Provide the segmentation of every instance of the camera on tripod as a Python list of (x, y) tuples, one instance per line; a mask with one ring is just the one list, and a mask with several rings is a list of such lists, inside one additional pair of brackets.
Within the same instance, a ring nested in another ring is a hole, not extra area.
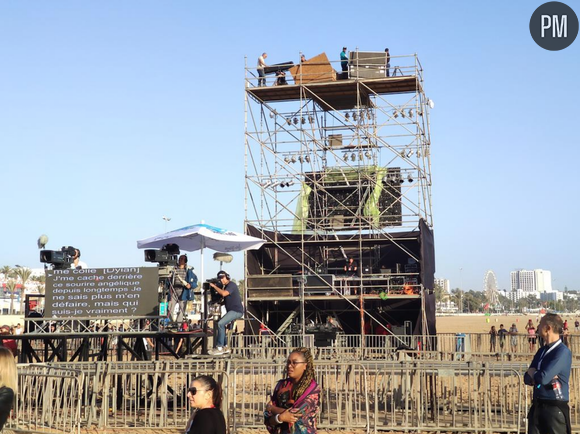
[(44, 263), (51, 264), (54, 269), (63, 269), (70, 268), (75, 256), (77, 249), (71, 246), (63, 246), (60, 251), (46, 250), (40, 250), (40, 262)]
[(169, 277), (172, 271), (177, 264), (180, 251), (178, 244), (166, 244), (160, 249), (150, 249), (144, 250), (144, 260), (147, 262), (154, 262), (158, 263), (159, 269), (159, 278), (161, 279)]

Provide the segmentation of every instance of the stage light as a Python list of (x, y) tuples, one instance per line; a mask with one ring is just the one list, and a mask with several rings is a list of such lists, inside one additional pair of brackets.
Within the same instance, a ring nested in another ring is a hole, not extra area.
[(309, 115), (308, 118), (309, 123), (312, 124), (314, 122), (314, 118), (313, 117)]
[(361, 150), (359, 153), (359, 160), (362, 161), (363, 159), (363, 153)]
[(413, 110), (411, 109), (409, 109), (409, 118), (412, 118), (413, 116)]
[(420, 158), (421, 157), (421, 153), (419, 149), (417, 152), (417, 157)]
[(435, 105), (434, 101), (428, 98), (427, 101), (427, 103), (431, 109), (434, 109)]
[(352, 162), (356, 161), (356, 157), (355, 153), (352, 153), (351, 156), (351, 161), (354, 161)]
[(300, 163), (303, 163), (303, 157), (301, 156), (299, 156), (298, 159)]
[(400, 156), (404, 158), (406, 154), (405, 150), (404, 149), (399, 152)]
[(372, 114), (370, 108), (367, 112), (367, 119), (370, 120), (371, 120)]
[(286, 185), (288, 187), (292, 186), (294, 183), (293, 179), (292, 181), (287, 182)]
[(408, 159), (409, 158), (414, 154), (414, 150), (410, 150), (406, 155)]
[(346, 112), (345, 116), (346, 120), (349, 120), (350, 118), (350, 113), (348, 112)]
[(272, 112), (269, 113), (270, 118), (274, 118), (274, 113)]
[(399, 114), (397, 110), (394, 110), (393, 115), (394, 118), (398, 118)]
[(310, 158), (308, 154), (306, 154), (304, 158), (304, 160), (308, 163), (310, 162)]
[(280, 188), (284, 188), (286, 184), (284, 184), (286, 183), (282, 181), (279, 185)]
[(349, 157), (348, 153), (344, 153), (343, 158), (345, 162), (348, 161)]
[(408, 182), (411, 183), (414, 181), (412, 176), (410, 173), (407, 178)]
[(303, 117), (301, 117), (301, 124), (305, 124), (306, 123), (306, 119)]
[(403, 118), (407, 117), (405, 115), (405, 114), (404, 110), (401, 110), (400, 113)]
[(287, 124), (290, 125), (291, 125), (292, 121), (290, 117), (288, 118), (287, 119)]
[(292, 156), (291, 161), (292, 163), (296, 163), (297, 160), (296, 160), (295, 156)]
[(271, 181), (267, 181), (263, 183), (262, 182), (262, 186), (264, 189), (269, 187), (274, 183)]
[(284, 162), (287, 164), (291, 163), (290, 162), (290, 158), (287, 156), (284, 157)]
[(358, 117), (356, 112), (353, 112), (352, 115), (353, 121), (357, 121), (357, 119)]
[(365, 154), (366, 157), (370, 159), (371, 157), (371, 155), (369, 151), (366, 151)]
[(298, 123), (298, 118), (296, 117), (294, 117), (293, 120), (294, 125), (297, 125)]

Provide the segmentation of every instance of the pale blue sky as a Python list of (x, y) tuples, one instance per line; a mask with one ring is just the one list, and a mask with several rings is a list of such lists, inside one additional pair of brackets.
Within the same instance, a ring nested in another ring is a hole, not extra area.
[[(580, 40), (561, 52), (548, 52), (535, 45), (528, 28), (531, 15), (542, 2), (377, 1), (339, 2), (223, 2), (102, 0), (98, 1), (1, 1), (0, 8), (0, 132), (3, 211), (0, 218), (0, 265), (39, 266), (36, 238), (46, 232), (51, 250), (70, 244), (81, 248), (85, 262), (94, 267), (144, 265), (142, 251), (136, 249), (136, 241), (166, 230), (163, 214), (172, 217), (166, 229), (174, 229), (201, 221), (236, 231), (243, 231), (244, 171), (243, 79), (245, 55), (252, 66), (261, 52), (268, 51), (270, 64), (297, 58), (300, 50), (309, 57), (324, 52), (335, 61), (343, 46), (371, 51), (389, 47), (392, 55), (417, 53), (425, 70), (425, 93), (437, 103), (431, 114), (434, 231), (436, 238), (437, 276), (450, 278), (452, 287), (481, 290), (486, 270), (495, 270), (500, 287), (508, 287), (511, 269), (551, 269), (555, 288), (580, 289), (575, 218), (579, 214), (578, 127)], [(229, 268), (234, 278), (242, 278), (242, 257), (238, 255)], [(207, 254), (206, 277), (218, 269)], [(199, 254), (190, 254), (190, 262), (199, 269)], [(566, 3), (580, 13), (580, 0)]]

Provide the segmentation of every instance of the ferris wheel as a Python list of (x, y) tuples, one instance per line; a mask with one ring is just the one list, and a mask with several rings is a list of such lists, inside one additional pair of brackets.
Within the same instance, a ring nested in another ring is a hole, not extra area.
[(487, 270), (484, 281), (484, 291), (487, 300), (490, 306), (496, 305), (498, 302), (498, 298), (497, 279), (495, 273), (491, 270)]

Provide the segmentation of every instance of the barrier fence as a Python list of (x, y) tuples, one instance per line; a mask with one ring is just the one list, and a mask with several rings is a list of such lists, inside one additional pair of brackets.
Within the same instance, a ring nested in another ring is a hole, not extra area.
[[(92, 362), (46, 365), (19, 365), (19, 389), (17, 405), (7, 427), (40, 432), (77, 433), (83, 428), (184, 428), (190, 415), (187, 388), (195, 376), (205, 374), (213, 375), (223, 386), (224, 400), (223, 410), (232, 433), (242, 428), (263, 428), (263, 410), (277, 380), (283, 377), (284, 361), (289, 351), (287, 347), (283, 357), (276, 361), (245, 357), (239, 358), (173, 360), (144, 362)], [(402, 361), (372, 360), (346, 361), (340, 359), (316, 361), (316, 377), (322, 389), (318, 424), (321, 429), (362, 429), (367, 432), (392, 431), (432, 431), (488, 433), (497, 432), (523, 432), (526, 427), (526, 415), (530, 404), (531, 388), (524, 386), (522, 378), (528, 363), (503, 361), (475, 362), (414, 359), (418, 352), (406, 352)], [(571, 418), (574, 429), (580, 429), (580, 386), (578, 379), (580, 364), (574, 363), (570, 383)]]

